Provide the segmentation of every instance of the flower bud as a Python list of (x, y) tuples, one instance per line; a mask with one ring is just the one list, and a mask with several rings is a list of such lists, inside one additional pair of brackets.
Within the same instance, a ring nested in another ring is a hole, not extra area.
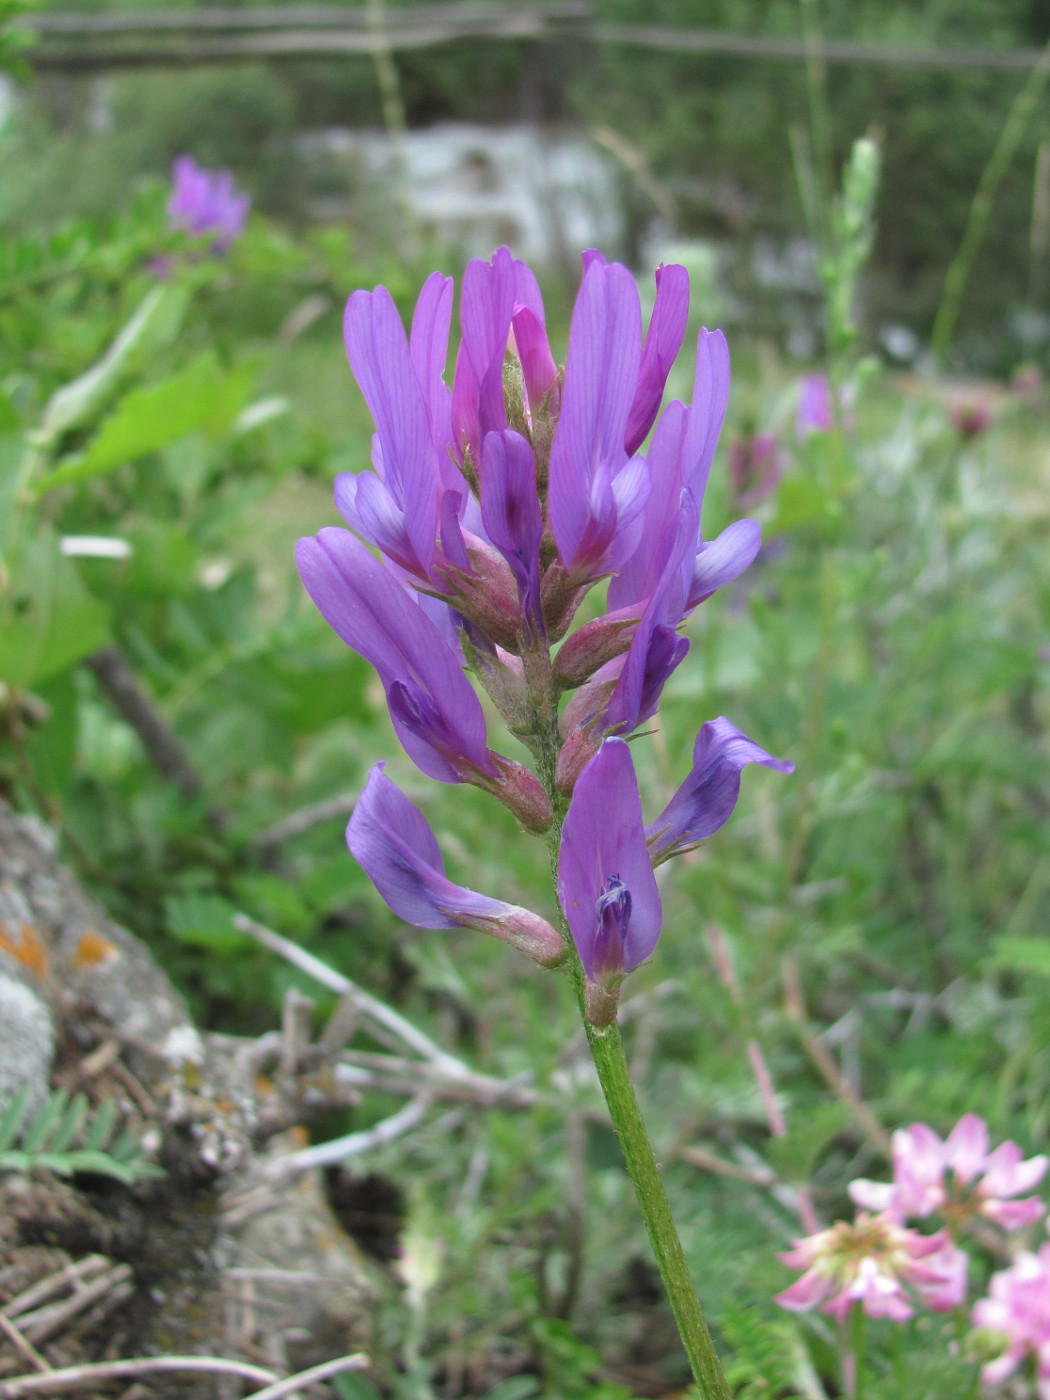
[(507, 759), (499, 755), (491, 754), (497, 766), (497, 777), (489, 789), (514, 815), (527, 830), (540, 833), (549, 828), (554, 819), (550, 800), (536, 776), (521, 764)]
[(561, 690), (575, 689), (591, 678), (600, 667), (627, 650), (638, 623), (638, 616), (619, 617), (607, 615), (584, 624), (566, 640), (555, 658), (553, 673), (555, 682)]
[(521, 906), (508, 906), (507, 911), (495, 919), (487, 922), (486, 931), (506, 943), (522, 952), (544, 968), (555, 968), (566, 961), (567, 950), (561, 937), (551, 924), (535, 913)]

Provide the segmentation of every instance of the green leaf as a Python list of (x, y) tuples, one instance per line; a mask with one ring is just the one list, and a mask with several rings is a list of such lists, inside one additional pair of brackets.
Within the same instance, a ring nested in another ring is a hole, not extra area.
[(998, 939), (990, 964), (992, 968), (1005, 969), (1040, 976), (1050, 977), (1050, 940), (1035, 937), (1008, 936)]
[(0, 1116), (0, 1151), (6, 1151), (16, 1141), (26, 1115), (29, 1103), (29, 1086), (24, 1086), (16, 1094), (10, 1103)]
[(116, 1100), (106, 1099), (100, 1106), (90, 1123), (83, 1139), (83, 1149), (92, 1152), (101, 1152), (110, 1137), (117, 1114)]
[(45, 408), (39, 431), (39, 445), (49, 446), (70, 430), (85, 426), (94, 420), (117, 391), (124, 376), (146, 361), (161, 347), (175, 338), (186, 307), (188, 296), (184, 288), (169, 284), (153, 288), (98, 362), (78, 378), (55, 392)]
[(40, 1152), (48, 1143), (51, 1133), (64, 1113), (68, 1102), (68, 1092), (60, 1090), (50, 1096), (23, 1134), (23, 1150), (31, 1154)]
[(65, 1152), (77, 1137), (81, 1130), (87, 1117), (89, 1104), (86, 1094), (79, 1093), (74, 1096), (51, 1137), (50, 1150), (56, 1153)]
[(340, 1374), (333, 1378), (330, 1383), (341, 1400), (381, 1400), (381, 1393), (370, 1380), (359, 1372), (349, 1371)]
[(170, 444), (201, 428), (213, 438), (228, 430), (249, 397), (254, 369), (246, 364), (224, 375), (214, 354), (209, 352), (175, 375), (159, 383), (127, 393), (83, 454), (57, 467), (37, 485), (41, 493), (62, 485), (98, 476)]
[(238, 952), (252, 941), (233, 927), (232, 921), (235, 910), (233, 905), (218, 895), (191, 893), (170, 896), (165, 903), (168, 930), (178, 940), (226, 953)]
[(23, 550), (9, 561), (11, 576), (9, 587), (0, 597), (0, 678), (12, 687), (27, 688), (61, 672), (109, 640), (109, 611), (87, 592), (73, 563), (61, 554), (58, 537), (43, 530), (29, 540)]

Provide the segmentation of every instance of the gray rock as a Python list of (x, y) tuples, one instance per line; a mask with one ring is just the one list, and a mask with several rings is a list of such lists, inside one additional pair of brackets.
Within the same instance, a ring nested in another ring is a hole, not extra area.
[(4, 1110), (24, 1087), (29, 1089), (30, 1113), (39, 1110), (47, 1095), (54, 1050), (54, 1031), (48, 1007), (29, 987), (0, 972), (0, 1113)]

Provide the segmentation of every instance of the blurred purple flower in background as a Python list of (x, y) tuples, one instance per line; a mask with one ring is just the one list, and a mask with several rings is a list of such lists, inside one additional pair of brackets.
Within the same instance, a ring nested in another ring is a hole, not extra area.
[(216, 252), (224, 252), (234, 238), (242, 232), (251, 201), (250, 196), (237, 190), (230, 171), (211, 171), (198, 166), (192, 156), (182, 155), (175, 159), (173, 167), (173, 189), (167, 206), (171, 227), (196, 235), (213, 234), (212, 249)]
[(740, 507), (749, 508), (760, 503), (771, 495), (779, 483), (785, 469), (786, 459), (775, 434), (768, 432), (757, 432), (737, 436), (729, 443), (728, 450), (730, 481), (733, 497)]
[(800, 440), (813, 431), (827, 431), (834, 427), (834, 409), (831, 386), (826, 374), (814, 374), (803, 377), (799, 384), (799, 395), (796, 418), (796, 434)]
[(951, 424), (960, 437), (967, 439), (978, 437), (988, 429), (992, 420), (992, 407), (987, 399), (974, 397), (970, 398), (960, 396), (955, 398), (949, 405), (949, 417)]

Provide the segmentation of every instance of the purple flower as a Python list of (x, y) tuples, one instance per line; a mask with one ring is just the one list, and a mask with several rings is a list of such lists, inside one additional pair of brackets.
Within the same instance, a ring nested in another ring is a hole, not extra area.
[(645, 829), (653, 865), (694, 847), (723, 826), (732, 814), (739, 796), (741, 771), (749, 764), (756, 763), (787, 774), (794, 771), (794, 763), (773, 757), (723, 716), (703, 724), (694, 745), (692, 770), (658, 818)]
[(639, 793), (629, 747), (622, 739), (607, 739), (583, 770), (576, 783), (563, 828), (558, 867), (559, 898), (589, 982), (614, 991), (623, 977), (651, 956), (661, 928), (661, 902), (646, 843)]
[(680, 265), (660, 265), (655, 274), (657, 291), (654, 307), (642, 352), (637, 387), (625, 430), (625, 451), (632, 456), (645, 440), (659, 412), (667, 377), (682, 344), (688, 316), (689, 291), (688, 272)]
[[(704, 542), (700, 526), (700, 513), (710, 469), (722, 427), (729, 390), (729, 357), (723, 334), (702, 329), (698, 338), (696, 371), (690, 407), (674, 402), (668, 405), (655, 430), (646, 464), (651, 485), (635, 547), (609, 585), (609, 607), (618, 610), (642, 605), (652, 596), (670, 563), (678, 578), (665, 586), (662, 622), (674, 627), (702, 601), (746, 569), (758, 552), (762, 534), (756, 521), (742, 520), (730, 525), (714, 541)], [(688, 498), (696, 516), (691, 535), (682, 533), (681, 512)]]
[(385, 774), (382, 761), (374, 766), (347, 827), (348, 846), (393, 912), (414, 925), (433, 928), (471, 927), (487, 932), (513, 945), (544, 966), (554, 966), (565, 960), (566, 952), (561, 938), (550, 924), (530, 911), (478, 893), (447, 880), (439, 845), (423, 815)]
[(948, 412), (951, 425), (962, 438), (971, 439), (979, 436), (987, 430), (992, 420), (992, 407), (988, 399), (960, 396), (950, 402)]
[(826, 374), (816, 374), (803, 377), (799, 385), (799, 396), (796, 419), (796, 433), (800, 440), (813, 431), (827, 431), (834, 427), (834, 411), (831, 386)]
[(507, 428), (503, 373), (505, 353), (513, 324), (531, 408), (537, 412), (557, 373), (546, 339), (543, 304), (536, 281), (529, 268), (503, 247), (496, 251), (490, 264), (474, 258), (465, 269), (461, 307), (462, 338), (456, 364), (451, 413), (451, 452), (461, 465), (469, 459), (476, 470), (480, 463), (483, 438), (490, 432), (500, 432)]
[[(747, 566), (759, 547), (758, 525), (738, 521), (711, 543), (701, 538), (698, 512), (725, 410), (729, 365), (721, 333), (701, 333), (691, 408), (672, 403), (656, 427), (648, 458), (634, 455), (657, 418), (668, 372), (680, 345), (688, 307), (688, 278), (683, 267), (658, 269), (656, 302), (643, 345), (638, 290), (628, 270), (592, 251), (584, 255), (584, 278), (575, 304), (564, 383), (549, 348), (539, 287), (531, 271), (503, 247), (489, 263), (474, 259), (465, 270), (461, 309), (462, 335), (451, 394), (443, 380), (452, 297), (451, 281), (434, 272), (422, 290), (408, 338), (387, 290), (354, 292), (346, 308), (345, 329), (349, 361), (374, 417), (373, 470), (337, 478), (335, 502), (355, 533), (377, 547), (412, 585), (447, 602), (495, 643), (517, 654), (563, 635), (582, 594), (598, 577), (613, 573), (610, 608), (642, 616), (672, 557), (675, 577), (664, 590), (659, 615), (652, 608), (640, 647), (668, 652), (666, 636), (696, 604)], [(679, 513), (688, 494), (698, 510), (692, 539), (679, 534)]]
[(758, 432), (736, 437), (728, 446), (731, 490), (737, 503), (745, 507), (758, 504), (770, 496), (780, 481), (785, 468), (785, 457), (774, 433)]
[(550, 521), (562, 564), (581, 583), (616, 570), (634, 551), (640, 535), (642, 509), (649, 494), (649, 477), (642, 459), (629, 459), (624, 443), (627, 423), (637, 387), (641, 356), (640, 301), (634, 280), (625, 267), (590, 258), (573, 311), (562, 402), (550, 456)]
[(543, 531), (542, 510), (537, 496), (535, 459), (530, 445), (519, 433), (508, 431), (486, 434), (483, 446), (481, 484), (481, 509), (483, 524), (493, 544), (507, 562), (517, 582), (519, 605), (530, 631), (542, 637), (544, 629), (540, 591), (540, 547)]
[(485, 721), (480, 702), (462, 670), (461, 663), (433, 623), (408, 593), (351, 533), (330, 526), (314, 537), (299, 540), (295, 557), (304, 584), (321, 613), (341, 638), (376, 668), (385, 689), (393, 723), (406, 752), (427, 775), (445, 782), (496, 780), (495, 756), (487, 749)]
[(215, 235), (212, 246), (216, 252), (223, 252), (232, 240), (242, 232), (251, 201), (248, 194), (237, 191), (230, 171), (210, 171), (199, 167), (190, 155), (176, 157), (173, 168), (173, 189), (167, 207), (172, 227), (197, 235), (210, 233)]
[[(451, 280), (434, 273), (420, 296), (413, 328), (417, 350), (414, 356), (392, 298), (386, 288), (355, 292), (348, 301), (343, 325), (349, 361), (377, 425), (372, 449), (376, 472), (339, 476), (336, 485), (336, 503), (350, 524), (405, 572), (422, 581), (430, 580), (444, 492), (434, 428), (444, 426), (449, 416), (441, 394), (440, 371), (435, 377), (433, 362), (440, 358), (443, 369), (442, 334), (447, 347), (448, 317), (440, 315), (442, 302), (451, 305)], [(457, 515), (446, 524), (446, 543), (458, 559), (464, 557)]]
[(538, 780), (530, 771), (487, 748), (485, 719), (481, 704), (463, 671), (461, 658), (410, 592), (350, 532), (331, 526), (297, 542), (296, 560), (303, 583), (323, 616), (336, 633), (375, 667), (383, 684), (393, 725), (406, 752), (424, 773), (442, 782), (470, 782), (495, 794), (529, 830), (543, 831), (553, 820), (550, 804)]

